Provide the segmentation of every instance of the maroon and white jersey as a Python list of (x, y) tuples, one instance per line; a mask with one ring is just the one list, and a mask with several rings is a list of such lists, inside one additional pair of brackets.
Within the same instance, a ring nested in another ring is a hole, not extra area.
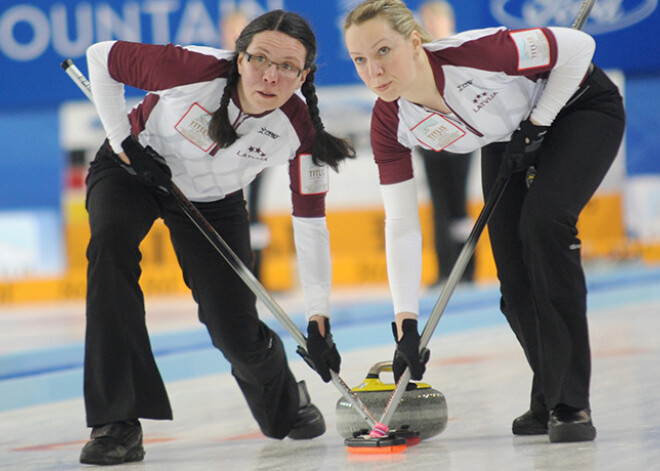
[(382, 183), (391, 183), (411, 178), (410, 150), (416, 146), (437, 151), (446, 150), (456, 153), (468, 154), (492, 142), (509, 140), (511, 134), (525, 118), (530, 117), (542, 125), (550, 125), (558, 112), (577, 89), (587, 70), (594, 51), (593, 38), (581, 32), (565, 28), (540, 28), (513, 32), (502, 27), (470, 31), (423, 45), (433, 70), (437, 89), (451, 113), (445, 114), (411, 102), (402, 97), (392, 103), (378, 99), (373, 110), (371, 140)]
[[(280, 108), (258, 115), (248, 115), (242, 111), (236, 90), (230, 100), (228, 116), (239, 136), (235, 143), (226, 148), (219, 148), (209, 136), (208, 129), (212, 114), (219, 108), (234, 52), (207, 47), (141, 44), (122, 41), (106, 41), (90, 46), (87, 52), (90, 81), (95, 104), (114, 152), (122, 152), (121, 142), (131, 134), (163, 156), (172, 172), (172, 180), (191, 201), (200, 202), (216, 201), (245, 187), (266, 167), (288, 164), (289, 170), (295, 242), (308, 317), (314, 314), (329, 315), (330, 262), (329, 241), (325, 220), (325, 197), (328, 186), (328, 167), (315, 165), (310, 155), (315, 133), (306, 103), (296, 93)], [(124, 84), (149, 92), (144, 99), (127, 115)]]
[(516, 31), (497, 28), (470, 31), (423, 45), (432, 68), (437, 89), (451, 113), (446, 114), (411, 102), (402, 97), (392, 103), (377, 99), (373, 112), (371, 128), (371, 143), (378, 169), (386, 215), (386, 247), (388, 274), (395, 312), (411, 312), (417, 314), (421, 273), (421, 251), (422, 239), (417, 204), (417, 194), (410, 151), (417, 146), (438, 151), (443, 150), (464, 154), (474, 151), (489, 143), (508, 140), (521, 121), (530, 118), (539, 124), (549, 126), (561, 109), (577, 90), (589, 67), (595, 48), (595, 41), (587, 34), (572, 29), (551, 27)]
[[(235, 92), (228, 109), (229, 117), (240, 137), (232, 146), (221, 150), (208, 135), (208, 126), (213, 112), (217, 109), (227, 80), (233, 52), (206, 47), (187, 47), (150, 45), (120, 41), (109, 41), (92, 46), (88, 52), (89, 73), (95, 101), (113, 150), (121, 152), (121, 142), (132, 132), (144, 146), (149, 145), (164, 157), (172, 172), (173, 181), (191, 201), (204, 202), (217, 200), (246, 186), (266, 167), (289, 164), (294, 214), (309, 217), (324, 215), (324, 199), (327, 188), (327, 172), (325, 167), (314, 166), (309, 152), (315, 134), (305, 102), (296, 94), (281, 108), (256, 116), (243, 113), (240, 107), (238, 96)], [(128, 122), (126, 118), (122, 83), (150, 92), (140, 104), (130, 112)]]

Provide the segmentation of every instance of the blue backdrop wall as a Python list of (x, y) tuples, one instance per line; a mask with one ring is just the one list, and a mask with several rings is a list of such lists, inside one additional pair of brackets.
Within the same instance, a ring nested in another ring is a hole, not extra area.
[[(232, 0), (104, 0), (75, 0), (66, 2), (42, 0), (4, 0), (0, 9), (0, 69), (2, 73), (0, 108), (55, 105), (66, 99), (78, 99), (78, 92), (59, 69), (59, 65), (67, 56), (77, 61), (81, 69), (85, 70), (82, 59), (86, 47), (95, 42), (108, 39), (122, 39), (154, 43), (202, 44), (218, 46), (218, 23), (223, 14), (239, 5), (254, 15), (277, 7), (298, 12), (310, 21), (319, 39), (319, 67), (318, 80), (320, 85), (356, 83), (358, 79), (346, 54), (341, 31), (342, 18), (357, 1), (261, 0), (236, 1)], [(660, 21), (656, 0), (599, 0), (594, 7), (590, 18), (584, 29), (598, 39), (596, 62), (604, 68), (619, 68), (628, 73), (645, 73), (658, 71), (660, 67), (660, 48), (655, 47)], [(459, 30), (505, 25), (516, 29), (540, 25), (570, 25), (581, 4), (581, 0), (556, 0), (552, 2), (537, 0), (454, 0)], [(414, 10), (422, 2), (412, 0), (406, 3)]]
[[(218, 22), (223, 15), (239, 6), (253, 16), (271, 9), (282, 8), (300, 13), (310, 21), (319, 38), (318, 85), (354, 84), (360, 82), (344, 49), (341, 27), (343, 16), (359, 2), (348, 0), (326, 1), (294, 0), (103, 0), (55, 0), (3, 0), (0, 9), (0, 135), (4, 149), (0, 156), (0, 211), (18, 208), (47, 207), (59, 212), (62, 174), (65, 159), (59, 147), (58, 108), (65, 101), (82, 99), (80, 92), (60, 69), (60, 63), (70, 56), (85, 73), (84, 51), (91, 43), (108, 39), (124, 39), (144, 42), (218, 45)], [(657, 106), (660, 94), (660, 48), (656, 45), (660, 23), (657, 0), (598, 0), (584, 29), (595, 36), (598, 45), (595, 61), (604, 68), (621, 68), (627, 77), (629, 126), (627, 147), (630, 173), (658, 172), (657, 156), (660, 151), (660, 138), (646, 126), (649, 117), (657, 121)], [(454, 0), (458, 30), (504, 25), (515, 28), (543, 25), (570, 25), (581, 4), (581, 0)], [(414, 11), (422, 1), (410, 0), (408, 4)]]

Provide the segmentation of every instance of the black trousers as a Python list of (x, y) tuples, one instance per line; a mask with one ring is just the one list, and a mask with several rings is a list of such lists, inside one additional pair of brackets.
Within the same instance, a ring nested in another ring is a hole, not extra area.
[[(103, 146), (90, 166), (86, 204), (88, 209), (91, 237), (87, 251), (88, 267), (87, 316), (84, 377), (84, 389), (88, 426), (135, 418), (172, 419), (172, 413), (168, 397), (151, 349), (146, 325), (143, 294), (139, 285), (141, 255), (139, 246), (158, 217), (162, 217), (168, 229), (185, 281), (198, 305), (198, 317), (207, 328), (213, 343), (225, 356), (255, 418), (265, 435), (275, 438), (286, 437), (297, 415), (299, 400), (296, 381), (289, 368), (281, 339), (258, 318), (255, 297), (245, 284), (171, 199), (148, 188), (118, 165), (108, 147)], [(243, 195), (239, 192), (213, 203), (197, 203), (197, 207), (239, 257), (249, 266), (251, 259), (248, 218)]]
[[(420, 148), (428, 183), (433, 212), (434, 245), (438, 266), (438, 281), (443, 281), (448, 278), (467, 238), (457, 239), (452, 233), (452, 224), (461, 223), (467, 216), (467, 184), (472, 154), (457, 154), (446, 151), (436, 152), (431, 150)], [(462, 281), (472, 281), (474, 274), (474, 257), (472, 257), (462, 277)]]
[[(586, 307), (586, 284), (580, 256), (580, 242), (576, 226), (579, 214), (604, 178), (619, 149), (625, 125), (625, 116), (621, 98), (615, 86), (597, 66), (584, 84), (558, 116), (550, 128), (536, 161), (537, 175), (530, 189), (526, 189), (524, 173), (514, 173), (488, 225), (489, 233), (501, 288), (501, 308), (523, 349), (534, 374), (531, 395), (531, 408), (539, 417), (547, 417), (548, 411), (561, 404), (582, 409), (590, 407), (589, 399), (591, 363)], [(482, 149), (482, 177), (484, 194), (488, 195), (497, 175), (506, 145), (498, 142)]]

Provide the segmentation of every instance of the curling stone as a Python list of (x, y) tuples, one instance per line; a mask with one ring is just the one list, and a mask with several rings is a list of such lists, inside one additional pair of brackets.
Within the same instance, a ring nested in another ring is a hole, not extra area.
[[(421, 440), (440, 434), (446, 427), (447, 419), (447, 405), (444, 395), (427, 384), (419, 382), (411, 382), (404, 394), (389, 425), (389, 430), (412, 430), (418, 432)], [(352, 389), (376, 419), (380, 418), (391, 395), (397, 385), (389, 383), (383, 383), (380, 378), (381, 373), (387, 371), (392, 372), (392, 362), (379, 362), (372, 366), (363, 383)], [(338, 433), (344, 438), (351, 438), (362, 433), (368, 433), (371, 429), (367, 421), (363, 419), (348, 400), (342, 397), (338, 401), (336, 407), (336, 425)]]

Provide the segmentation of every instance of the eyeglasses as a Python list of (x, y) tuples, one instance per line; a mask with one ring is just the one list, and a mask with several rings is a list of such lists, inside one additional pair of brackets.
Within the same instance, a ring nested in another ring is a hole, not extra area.
[(247, 59), (247, 60), (254, 68), (260, 71), (266, 71), (271, 65), (275, 66), (279, 74), (283, 77), (291, 79), (295, 79), (301, 75), (302, 69), (296, 67), (289, 63), (276, 63), (270, 60), (266, 56), (259, 54), (253, 54), (246, 52), (244, 53)]

